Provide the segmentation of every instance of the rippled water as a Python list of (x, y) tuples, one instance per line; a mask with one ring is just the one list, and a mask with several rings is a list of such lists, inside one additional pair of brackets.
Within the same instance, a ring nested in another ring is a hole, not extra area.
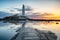
[[(58, 36), (57, 40), (60, 40), (60, 22), (58, 21), (49, 21), (51, 22), (45, 21), (28, 21), (27, 23), (26, 21), (25, 27), (30, 27), (35, 28), (40, 30), (44, 30), (51, 31), (55, 33), (56, 33), (57, 37)], [(16, 34), (17, 34), (16, 30), (21, 27), (23, 22), (7, 22), (1, 21), (0, 24), (0, 40), (9, 40)]]

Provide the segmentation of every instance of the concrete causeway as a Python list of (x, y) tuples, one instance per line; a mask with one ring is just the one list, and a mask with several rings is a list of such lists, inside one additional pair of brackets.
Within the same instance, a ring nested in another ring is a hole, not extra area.
[(55, 35), (56, 34), (49, 31), (39, 30), (27, 27), (23, 27), (25, 28), (22, 28), (18, 31), (16, 32), (18, 32), (16, 36), (15, 34), (14, 38), (13, 36), (11, 40), (56, 40), (57, 38), (57, 36)]

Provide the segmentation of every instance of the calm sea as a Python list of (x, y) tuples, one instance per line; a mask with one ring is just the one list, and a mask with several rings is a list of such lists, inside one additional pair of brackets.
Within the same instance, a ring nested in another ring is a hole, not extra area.
[[(26, 21), (25, 27), (30, 27), (41, 30), (45, 30), (54, 32), (58, 37), (57, 40), (60, 40), (60, 22), (58, 21), (28, 21), (27, 23)], [(21, 27), (23, 26), (21, 25), (25, 22), (18, 22), (12, 21), (14, 22), (8, 21), (10, 22), (0, 21), (0, 40), (9, 40), (16, 34), (17, 34), (16, 30)]]

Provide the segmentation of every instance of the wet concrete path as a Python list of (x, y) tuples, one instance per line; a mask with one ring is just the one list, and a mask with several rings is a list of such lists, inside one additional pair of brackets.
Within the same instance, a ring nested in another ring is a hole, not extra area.
[(56, 40), (57, 38), (57, 36), (53, 33), (49, 31), (44, 31), (40, 30), (42, 31), (39, 30), (27, 27), (28, 28), (24, 27), (26, 28), (21, 28), (18, 32), (17, 30), (18, 34), (16, 36), (11, 39), (12, 40)]

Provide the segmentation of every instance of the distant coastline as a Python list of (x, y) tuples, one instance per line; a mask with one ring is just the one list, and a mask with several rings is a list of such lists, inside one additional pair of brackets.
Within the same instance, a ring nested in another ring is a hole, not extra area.
[(19, 16), (10, 16), (8, 17), (0, 18), (0, 21), (5, 20), (13, 20), (17, 21), (24, 20), (35, 21), (60, 21), (60, 20), (55, 20), (49, 19), (51, 20), (42, 19), (38, 19), (26, 18), (24, 19), (20, 18), (19, 20)]

